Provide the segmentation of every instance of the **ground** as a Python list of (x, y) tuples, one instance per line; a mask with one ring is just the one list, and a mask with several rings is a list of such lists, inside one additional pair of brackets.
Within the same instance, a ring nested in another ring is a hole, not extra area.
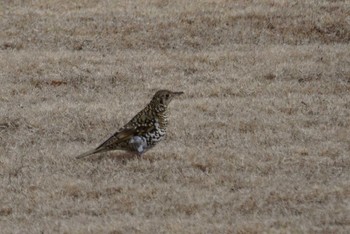
[[(350, 233), (350, 6), (349, 1), (312, 0), (302, 1), (258, 0), (216, 1), (152, 0), (145, 1), (49, 0), (25, 1), (8, 0), (0, 2), (0, 201), (0, 219), (1, 233), (319, 233)], [(124, 124), (146, 105), (158, 89), (169, 89), (186, 93), (170, 104), (168, 138), (139, 159), (118, 150), (85, 160), (76, 160), (75, 156), (95, 147)]]

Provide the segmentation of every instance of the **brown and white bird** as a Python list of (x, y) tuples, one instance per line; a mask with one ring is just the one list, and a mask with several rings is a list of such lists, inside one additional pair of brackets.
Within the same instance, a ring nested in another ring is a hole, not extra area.
[(135, 153), (140, 156), (155, 145), (160, 141), (165, 138), (168, 121), (167, 116), (167, 107), (173, 98), (183, 94), (183, 92), (174, 92), (167, 90), (158, 90), (155, 94), (149, 104), (134, 117), (123, 127), (104, 142), (94, 149), (78, 156), (75, 158), (79, 159), (98, 153), (115, 150), (123, 150)]

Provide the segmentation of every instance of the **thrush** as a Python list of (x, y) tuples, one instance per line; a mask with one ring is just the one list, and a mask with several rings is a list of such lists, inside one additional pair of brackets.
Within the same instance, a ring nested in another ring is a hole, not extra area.
[(167, 108), (172, 99), (184, 93), (182, 92), (174, 92), (167, 90), (158, 90), (155, 94), (149, 104), (135, 116), (124, 126), (96, 148), (78, 156), (75, 158), (80, 159), (95, 154), (115, 150), (123, 150), (135, 153), (140, 156), (159, 142), (165, 138), (168, 123)]

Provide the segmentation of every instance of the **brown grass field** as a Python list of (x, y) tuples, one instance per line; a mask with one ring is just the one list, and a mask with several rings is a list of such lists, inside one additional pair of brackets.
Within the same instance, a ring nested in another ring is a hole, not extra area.
[[(38, 0), (34, 1), (4, 0), (0, 5), (0, 233), (295, 233), (350, 233), (350, 1), (324, 0), (235, 0), (194, 0), (101, 1), (95, 0)], [(95, 147), (125, 123), (146, 105), (158, 88), (186, 92), (170, 104), (168, 138), (140, 158), (126, 157), (124, 151), (114, 151), (84, 160), (76, 160), (75, 156)]]

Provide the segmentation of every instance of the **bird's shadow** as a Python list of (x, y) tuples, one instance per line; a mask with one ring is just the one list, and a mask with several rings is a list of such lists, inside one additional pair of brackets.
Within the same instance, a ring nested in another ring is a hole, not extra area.
[(130, 153), (100, 153), (102, 154), (95, 155), (85, 159), (85, 160), (93, 162), (100, 161), (104, 158), (108, 158), (119, 162), (124, 163), (131, 160), (140, 158), (141, 157), (136, 154)]

